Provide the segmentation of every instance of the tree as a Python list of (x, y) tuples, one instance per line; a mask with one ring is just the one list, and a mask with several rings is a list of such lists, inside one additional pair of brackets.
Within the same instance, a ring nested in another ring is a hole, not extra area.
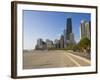
[(78, 45), (79, 49), (83, 51), (84, 50), (88, 50), (86, 49), (90, 48), (90, 46), (91, 44), (89, 39), (87, 38), (82, 38), (77, 45)]
[(67, 44), (66, 50), (73, 50), (73, 46), (75, 45), (71, 44)]
[(73, 47), (73, 51), (78, 51), (79, 49), (78, 45), (74, 45)]

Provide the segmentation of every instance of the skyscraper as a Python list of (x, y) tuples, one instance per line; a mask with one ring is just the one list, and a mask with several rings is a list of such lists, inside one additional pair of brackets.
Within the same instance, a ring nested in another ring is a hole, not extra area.
[(80, 24), (80, 38), (84, 38), (86, 36), (85, 25), (85, 21), (83, 19)]
[(73, 45), (76, 43), (74, 39), (74, 34), (72, 33), (70, 33), (70, 43)]
[(67, 21), (66, 32), (66, 46), (70, 44), (75, 44), (74, 35), (72, 31), (72, 18), (70, 16), (68, 19), (67, 17)]
[(66, 29), (64, 29), (64, 34), (63, 32), (64, 36), (64, 49), (67, 45), (66, 46), (67, 41), (66, 34)]
[(67, 40), (70, 40), (70, 33), (72, 33), (72, 20), (69, 16), (69, 18), (67, 18), (67, 22), (66, 31), (66, 36)]
[(90, 30), (91, 32), (90, 26), (90, 22), (86, 22), (85, 24), (86, 32), (86, 36), (89, 40), (91, 38), (91, 34)]
[(90, 28), (91, 30), (90, 22), (84, 21), (82, 19), (80, 26), (80, 38), (84, 38), (85, 37), (89, 39), (90, 39), (91, 35), (89, 34), (91, 33), (90, 30), (91, 32)]
[(64, 37), (65, 36), (61, 35), (60, 42), (60, 48), (64, 48)]
[(57, 39), (55, 39), (54, 44), (55, 49), (56, 48), (60, 48), (60, 41)]

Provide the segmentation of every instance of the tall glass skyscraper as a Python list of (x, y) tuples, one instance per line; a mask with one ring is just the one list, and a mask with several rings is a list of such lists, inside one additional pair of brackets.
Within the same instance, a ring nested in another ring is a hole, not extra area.
[(66, 36), (67, 40), (70, 40), (70, 33), (72, 33), (72, 20), (69, 16), (69, 18), (67, 18), (67, 22), (66, 31)]

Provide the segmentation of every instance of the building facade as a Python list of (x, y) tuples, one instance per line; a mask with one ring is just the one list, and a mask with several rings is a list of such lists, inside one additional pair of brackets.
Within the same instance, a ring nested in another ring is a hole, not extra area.
[(72, 20), (69, 16), (69, 18), (67, 18), (67, 22), (66, 31), (66, 36), (67, 40), (70, 40), (70, 33), (72, 33)]
[(54, 48), (60, 48), (60, 41), (57, 39), (55, 39), (54, 44)]
[(70, 44), (74, 44), (72, 45), (76, 44), (74, 37), (74, 34), (72, 33), (70, 33)]
[(81, 39), (86, 37), (86, 38), (90, 39), (91, 37), (91, 25), (90, 24), (92, 23), (85, 21), (82, 20), (80, 24), (80, 37)]
[(45, 42), (41, 39), (38, 39), (37, 41), (37, 45), (35, 47), (36, 50), (43, 50), (47, 48), (47, 46)]
[(48, 39), (46, 41), (47, 49), (52, 48), (53, 48), (53, 41), (52, 41)]
[(89, 40), (91, 37), (91, 33), (90, 22), (86, 22), (85, 24), (86, 32), (86, 36)]
[(64, 49), (67, 45), (67, 40), (66, 33), (66, 29), (64, 29), (64, 34), (63, 32), (64, 36)]
[(61, 35), (60, 42), (60, 48), (64, 48), (64, 37), (65, 36)]

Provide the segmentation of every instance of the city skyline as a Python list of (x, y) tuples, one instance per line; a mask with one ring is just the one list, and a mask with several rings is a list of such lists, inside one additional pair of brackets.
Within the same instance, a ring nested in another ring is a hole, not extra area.
[(53, 41), (56, 39), (59, 39), (61, 35), (66, 27), (66, 22), (68, 17), (71, 16), (72, 20), (72, 28), (73, 28), (72, 30), (74, 34), (75, 38), (75, 41), (78, 42), (80, 38), (80, 32), (79, 28), (80, 26), (80, 22), (81, 20), (90, 21), (91, 17), (90, 19), (90, 14), (84, 13), (79, 13), (63, 12), (54, 12), (38, 11), (23, 11), (24, 15), (23, 14), (24, 23), (23, 21), (24, 33), (24, 49), (34, 49), (36, 44), (36, 42), (38, 38), (42, 38), (44, 40), (49, 39)]

